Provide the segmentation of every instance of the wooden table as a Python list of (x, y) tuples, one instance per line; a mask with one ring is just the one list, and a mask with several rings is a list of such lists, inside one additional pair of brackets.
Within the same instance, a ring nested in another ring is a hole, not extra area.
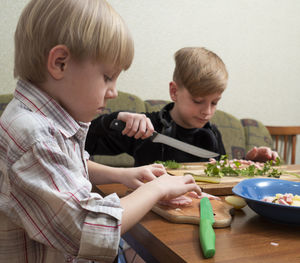
[[(214, 257), (210, 259), (204, 259), (202, 253), (199, 241), (198, 225), (176, 224), (169, 222), (152, 212), (150, 212), (137, 224), (122, 237), (135, 249), (146, 262), (161, 262), (165, 263), (186, 262), (204, 262), (209, 263), (213, 262), (232, 263), (269, 263), (300, 262), (300, 226), (282, 224), (270, 221), (258, 215), (247, 206), (240, 210), (235, 210), (230, 228), (215, 229), (216, 239), (216, 252)], [(122, 195), (126, 192), (125, 188), (118, 185), (99, 187), (105, 193), (112, 192), (112, 189)]]
[[(216, 239), (216, 252), (214, 257), (210, 259), (204, 259), (202, 253), (199, 242), (198, 226), (185, 224), (174, 224), (168, 222), (152, 212), (148, 213), (141, 222), (134, 226), (124, 237), (131, 246), (148, 262), (155, 261), (150, 259), (148, 252), (159, 262), (197, 262), (248, 263), (257, 263), (261, 262), (268, 263), (300, 262), (300, 227), (275, 223), (268, 221), (257, 215), (250, 208), (246, 207), (240, 211), (236, 211), (230, 228), (215, 229)], [(276, 245), (271, 245), (273, 241)]]

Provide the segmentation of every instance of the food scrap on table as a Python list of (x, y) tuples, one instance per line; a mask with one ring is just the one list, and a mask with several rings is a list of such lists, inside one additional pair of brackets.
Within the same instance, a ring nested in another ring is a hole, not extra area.
[(271, 242), (269, 243), (273, 246), (279, 246), (279, 243), (275, 242)]

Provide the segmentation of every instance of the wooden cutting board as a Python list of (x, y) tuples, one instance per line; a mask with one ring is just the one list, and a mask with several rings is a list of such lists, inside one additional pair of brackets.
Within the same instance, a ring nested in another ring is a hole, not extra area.
[[(233, 194), (232, 189), (235, 185), (243, 180), (248, 179), (247, 177), (226, 177), (221, 178), (220, 183), (216, 183), (196, 182), (201, 188), (204, 192), (215, 195), (229, 195)], [(187, 173), (192, 173), (198, 175), (205, 175), (204, 170), (206, 165), (202, 163), (196, 163), (194, 164), (185, 164), (184, 169), (167, 169), (168, 173), (172, 175), (183, 175)], [(300, 178), (293, 175), (284, 174), (285, 171), (290, 172), (296, 173), (300, 175), (300, 168), (299, 164), (294, 166), (280, 166), (275, 168), (283, 171), (283, 173), (280, 177), (280, 179), (292, 181), (296, 181), (300, 182)], [(255, 177), (258, 178), (260, 177)]]
[[(179, 223), (194, 224), (198, 225), (200, 220), (200, 199), (191, 198), (193, 201), (191, 206), (185, 207), (176, 208), (172, 208), (162, 205), (155, 205), (151, 210), (156, 213), (172, 223)], [(232, 219), (232, 215), (231, 217), (230, 211), (233, 207), (223, 201), (214, 200), (210, 200), (213, 210), (215, 222), (213, 226), (215, 228), (222, 228), (230, 226)]]

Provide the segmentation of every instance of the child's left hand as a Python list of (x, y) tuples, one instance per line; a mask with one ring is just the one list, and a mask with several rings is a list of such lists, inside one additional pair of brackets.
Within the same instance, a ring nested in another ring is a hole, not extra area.
[(265, 162), (271, 160), (277, 161), (275, 160), (280, 157), (276, 151), (272, 151), (269, 147), (255, 147), (249, 151), (248, 152), (246, 155), (246, 159), (249, 160), (261, 162)]
[(125, 128), (122, 132), (123, 135), (126, 135), (130, 137), (134, 136), (135, 139), (140, 139), (138, 138), (144, 139), (152, 135), (154, 131), (154, 128), (150, 119), (144, 114), (137, 113), (123, 112), (119, 112), (118, 115), (117, 119), (124, 121), (126, 123), (126, 127)]
[(162, 175), (166, 173), (166, 170), (162, 164), (150, 164), (152, 165), (148, 165), (137, 167), (129, 168), (125, 168), (124, 172), (122, 175), (122, 181), (121, 183), (132, 189), (135, 189), (147, 182), (151, 181), (157, 177)]

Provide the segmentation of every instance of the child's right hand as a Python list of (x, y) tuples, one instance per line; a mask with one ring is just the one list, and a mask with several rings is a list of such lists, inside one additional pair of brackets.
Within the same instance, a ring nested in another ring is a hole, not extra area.
[(135, 139), (140, 139), (138, 138), (144, 139), (152, 135), (154, 131), (154, 128), (150, 119), (144, 114), (137, 113), (123, 112), (119, 112), (117, 118), (118, 120), (122, 120), (126, 123), (126, 127), (125, 128), (122, 132), (123, 135), (126, 135), (130, 137), (134, 136)]
[(163, 174), (149, 182), (144, 184), (138, 188), (130, 194), (126, 196), (121, 199), (121, 204), (124, 210), (122, 220), (122, 233), (124, 233), (131, 227), (139, 221), (147, 212), (151, 210), (156, 203), (161, 200), (169, 200), (184, 195), (185, 193), (194, 191), (199, 195), (201, 195), (201, 190), (191, 175), (181, 176), (171, 176), (167, 174)]
[(249, 160), (261, 162), (265, 162), (271, 160), (276, 161), (277, 158), (279, 158), (279, 156), (277, 152), (276, 151), (272, 151), (269, 147), (261, 146), (263, 147), (255, 147), (248, 151), (246, 155), (246, 159)]
[(185, 194), (185, 193), (194, 191), (195, 192), (200, 196), (202, 192), (200, 188), (196, 183), (194, 179), (191, 175), (179, 176), (171, 176), (167, 174), (165, 174), (147, 183), (151, 185), (155, 185), (155, 189), (159, 190), (159, 193), (161, 196), (160, 200), (169, 200), (174, 198)]

